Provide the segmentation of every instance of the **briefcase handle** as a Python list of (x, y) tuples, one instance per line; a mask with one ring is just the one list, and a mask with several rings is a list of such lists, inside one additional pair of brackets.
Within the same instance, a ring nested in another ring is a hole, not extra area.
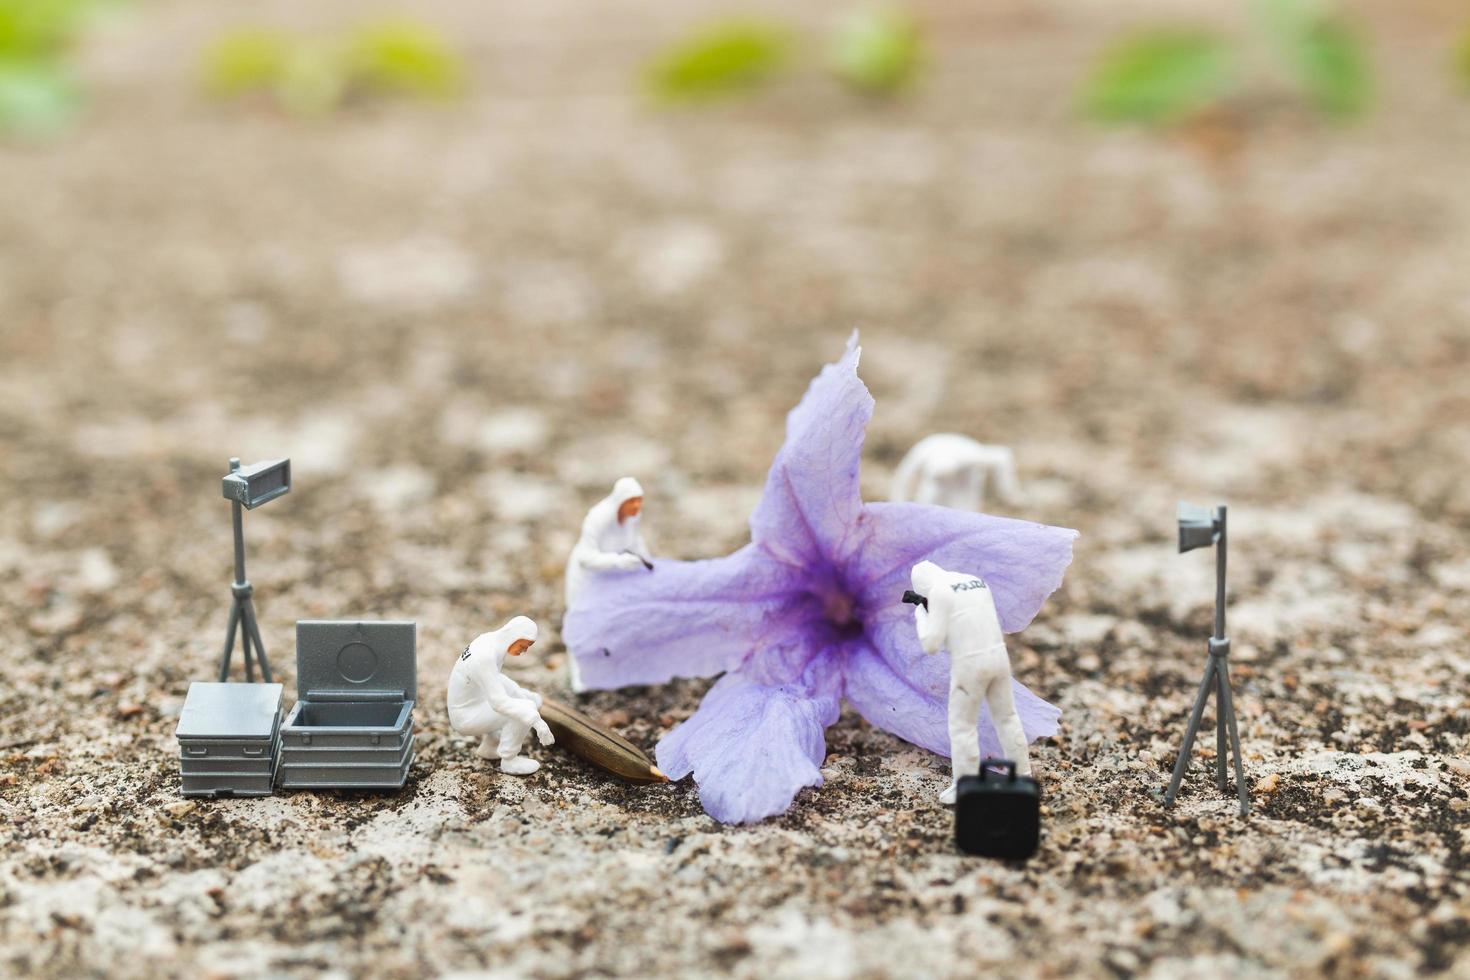
[(997, 758), (983, 759), (980, 765), (980, 772), (982, 776), (988, 771), (1004, 772), (1008, 777), (1008, 781), (1014, 782), (1017, 777), (1015, 761)]

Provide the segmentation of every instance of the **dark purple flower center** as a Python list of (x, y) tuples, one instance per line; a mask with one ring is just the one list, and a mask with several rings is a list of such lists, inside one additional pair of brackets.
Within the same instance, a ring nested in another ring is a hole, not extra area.
[(813, 584), (810, 593), (819, 605), (821, 619), (832, 632), (835, 640), (840, 642), (860, 636), (864, 630), (860, 606), (855, 596), (837, 576), (831, 579)]
[(834, 589), (822, 594), (824, 613), (827, 619), (835, 626), (839, 628), (844, 628), (850, 625), (855, 621), (853, 600), (842, 591)]

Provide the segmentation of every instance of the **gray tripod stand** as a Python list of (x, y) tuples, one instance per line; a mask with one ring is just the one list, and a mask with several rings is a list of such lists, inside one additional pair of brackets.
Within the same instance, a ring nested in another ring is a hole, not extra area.
[(1205, 706), (1213, 690), (1216, 695), (1216, 774), (1220, 792), (1228, 791), (1227, 746), (1233, 759), (1241, 816), (1249, 816), (1248, 790), (1244, 775), (1228, 668), (1230, 643), (1225, 633), (1226, 525), (1226, 507), (1220, 506), (1213, 510), (1180, 503), (1178, 516), (1180, 553), (1214, 544), (1216, 548), (1216, 597), (1213, 635), (1208, 642), (1208, 662), (1194, 704), (1186, 732), (1164, 800), (1165, 806), (1173, 805), (1200, 726)]
[(232, 585), (233, 604), (230, 612), (226, 639), (220, 663), (219, 682), (228, 682), (231, 659), (238, 631), (240, 637), (247, 682), (254, 682), (254, 662), (258, 662), (264, 683), (272, 683), (272, 677), (253, 605), (252, 586), (246, 577), (243, 529), (243, 509), (254, 507), (289, 491), (290, 483), (289, 461), (283, 460), (255, 464), (242, 470), (239, 458), (230, 458), (230, 473), (223, 480), (224, 497), (231, 500), (234, 538), (234, 581)]

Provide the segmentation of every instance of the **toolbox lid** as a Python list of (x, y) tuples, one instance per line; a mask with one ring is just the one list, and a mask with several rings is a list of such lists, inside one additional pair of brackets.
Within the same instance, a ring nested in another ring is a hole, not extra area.
[(416, 623), (411, 621), (305, 620), (297, 622), (297, 686), (299, 698), (310, 701), (380, 700), (416, 700)]
[(282, 699), (283, 685), (278, 683), (237, 683), (193, 682), (189, 688), (176, 730), (176, 737), (182, 739), (272, 739)]

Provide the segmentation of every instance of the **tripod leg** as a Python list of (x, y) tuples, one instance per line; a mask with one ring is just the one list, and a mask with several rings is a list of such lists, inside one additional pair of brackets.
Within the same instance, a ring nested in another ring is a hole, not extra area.
[(1215, 672), (1217, 681), (1216, 702), (1216, 727), (1217, 731), (1216, 764), (1217, 786), (1222, 793), (1228, 789), (1227, 762), (1227, 727), (1225, 706), (1228, 702), (1227, 682), (1223, 670), (1217, 669)]
[(1172, 806), (1180, 785), (1202, 717), (1203, 712), (1214, 678), (1215, 658), (1211, 657), (1208, 664), (1195, 701), (1185, 736), (1165, 798), (1165, 806)]
[(254, 666), (252, 658), (250, 632), (248, 628), (248, 613), (242, 616), (242, 635), (243, 661), (246, 683), (254, 683)]
[(222, 654), (219, 673), (219, 681), (223, 683), (228, 681), (230, 663), (237, 632), (239, 626), (240, 610), (238, 602), (232, 603), (227, 631), (227, 637)]
[(249, 634), (253, 640), (256, 653), (256, 658), (260, 667), (263, 681), (267, 683), (272, 683), (272, 677), (265, 650), (260, 634), (258, 623), (253, 607), (253, 602), (247, 600), (246, 609)]
[(1248, 788), (1243, 770), (1243, 762), (1240, 748), (1236, 718), (1233, 707), (1233, 698), (1228, 675), (1228, 668), (1221, 665), (1221, 696), (1224, 702), (1219, 706), (1223, 716), (1227, 718), (1234, 759), (1234, 764), (1240, 807), (1240, 815), (1244, 817), (1250, 815)]

